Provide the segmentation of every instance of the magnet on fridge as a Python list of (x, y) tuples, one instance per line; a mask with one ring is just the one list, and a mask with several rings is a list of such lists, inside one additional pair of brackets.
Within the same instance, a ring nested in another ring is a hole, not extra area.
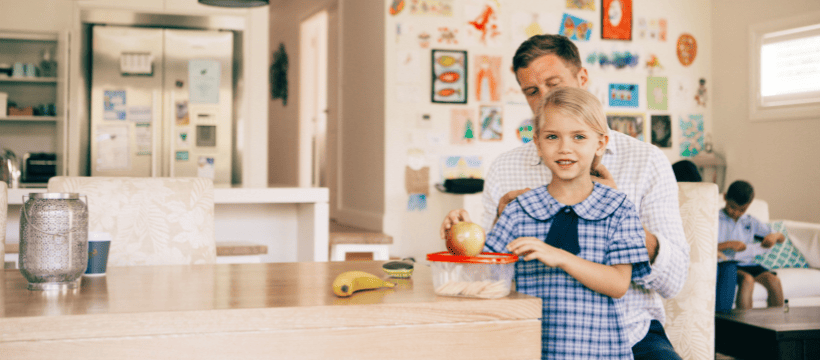
[(187, 151), (177, 151), (176, 154), (176, 160), (179, 161), (188, 161), (189, 159), (189, 152)]

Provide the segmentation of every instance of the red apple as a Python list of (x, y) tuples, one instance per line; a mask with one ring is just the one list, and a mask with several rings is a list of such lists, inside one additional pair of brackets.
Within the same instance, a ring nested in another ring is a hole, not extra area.
[(465, 256), (476, 256), (482, 252), (485, 242), (485, 233), (481, 226), (470, 222), (460, 222), (455, 224), (447, 231), (446, 244), (449, 252), (454, 255)]

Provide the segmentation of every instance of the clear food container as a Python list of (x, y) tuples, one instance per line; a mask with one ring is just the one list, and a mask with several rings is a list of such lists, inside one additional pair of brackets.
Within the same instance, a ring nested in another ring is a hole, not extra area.
[(499, 298), (510, 294), (514, 272), (514, 263), (518, 260), (517, 255), (497, 253), (482, 253), (477, 256), (471, 257), (453, 255), (446, 251), (427, 254), (427, 259), (432, 266), (434, 291), (438, 295), (464, 297), (489, 298)]

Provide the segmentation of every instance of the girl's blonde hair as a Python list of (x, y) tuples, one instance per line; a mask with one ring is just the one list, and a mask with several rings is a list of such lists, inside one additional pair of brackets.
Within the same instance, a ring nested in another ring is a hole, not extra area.
[(558, 111), (590, 126), (594, 131), (600, 135), (608, 135), (608, 127), (602, 106), (599, 100), (589, 92), (583, 89), (571, 87), (560, 87), (551, 91), (542, 99), (533, 125), (534, 131), (534, 137), (538, 137), (540, 132), (541, 126), (546, 117), (548, 108), (552, 111)]

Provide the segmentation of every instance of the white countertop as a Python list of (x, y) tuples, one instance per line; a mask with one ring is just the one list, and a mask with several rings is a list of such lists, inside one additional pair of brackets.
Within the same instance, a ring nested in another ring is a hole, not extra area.
[[(322, 202), (327, 203), (329, 200), (329, 188), (272, 187), (266, 188), (237, 188), (215, 187), (214, 192), (215, 204), (256, 203), (313, 203)], [(8, 189), (8, 203), (11, 205), (21, 205), (23, 202), (23, 196), (32, 193), (43, 193), (48, 191), (44, 188), (18, 188), (16, 189)]]

